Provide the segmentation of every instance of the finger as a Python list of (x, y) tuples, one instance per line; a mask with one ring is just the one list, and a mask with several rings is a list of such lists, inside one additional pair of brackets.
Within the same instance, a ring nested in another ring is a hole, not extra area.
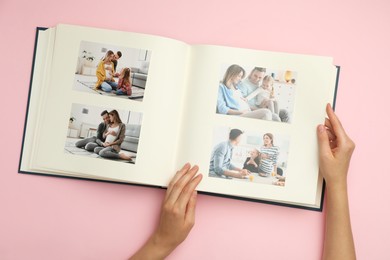
[(328, 157), (326, 156), (332, 155), (331, 149), (328, 137), (325, 126), (323, 125), (319, 125), (317, 128), (317, 135), (319, 147), (319, 155), (321, 159), (323, 156)]
[(326, 127), (327, 128), (331, 130), (332, 132), (333, 130), (333, 128), (329, 119), (327, 118), (325, 118), (325, 123), (324, 124)]
[(197, 198), (197, 191), (193, 191), (190, 198), (188, 203), (187, 206), (185, 217), (185, 222), (192, 226), (194, 225), (195, 221), (195, 213)]
[(188, 163), (187, 163), (178, 171), (177, 171), (173, 178), (171, 180), (167, 188), (166, 195), (164, 200), (165, 202), (168, 198), (171, 192), (173, 187), (178, 180), (190, 169), (191, 165)]
[(332, 151), (336, 148), (337, 148), (337, 142), (330, 142), (329, 144)]
[(168, 203), (171, 205), (175, 204), (182, 191), (187, 184), (195, 175), (198, 171), (199, 167), (195, 165), (188, 171), (183, 175), (181, 177), (174, 185), (173, 183), (172, 189), (168, 197), (167, 198), (166, 203)]
[(328, 102), (326, 109), (333, 131), (336, 136), (337, 137), (341, 137), (339, 138), (345, 139), (347, 136), (344, 129), (343, 128), (340, 121), (334, 112), (329, 103)]
[(336, 139), (336, 137), (333, 132), (328, 129), (326, 129), (326, 130), (328, 137), (329, 141), (335, 141)]
[(177, 203), (178, 207), (182, 210), (185, 210), (193, 192), (200, 182), (202, 178), (202, 176), (200, 173), (199, 175), (192, 179), (185, 187), (179, 197), (177, 201)]

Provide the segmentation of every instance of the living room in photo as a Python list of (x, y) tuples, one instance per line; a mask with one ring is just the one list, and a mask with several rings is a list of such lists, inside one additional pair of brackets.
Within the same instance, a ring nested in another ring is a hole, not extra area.
[(152, 51), (148, 50), (124, 47), (100, 43), (81, 41), (76, 64), (74, 86), (74, 90), (120, 98), (130, 99), (142, 102), (147, 86), (148, 73)]
[(275, 69), (266, 68), (258, 65), (253, 66), (233, 64), (223, 64), (221, 68), (216, 111), (219, 114), (239, 116), (249, 118), (265, 120), (286, 123), (291, 123), (293, 118), (294, 108), (295, 94), (297, 86), (297, 72), (289, 70)]
[(135, 164), (136, 160), (142, 122), (142, 113), (129, 111), (119, 110), (112, 108), (99, 107), (81, 104), (72, 104), (69, 118), (69, 122), (66, 140), (64, 149), (65, 153), (82, 156), (112, 160), (122, 162)]
[(285, 186), (286, 180), (290, 138), (286, 135), (271, 132), (264, 129), (255, 130), (221, 126), (214, 129), (212, 152), (210, 159), (210, 163), (209, 176), (227, 180), (235, 180), (243, 182), (266, 184), (280, 186)]

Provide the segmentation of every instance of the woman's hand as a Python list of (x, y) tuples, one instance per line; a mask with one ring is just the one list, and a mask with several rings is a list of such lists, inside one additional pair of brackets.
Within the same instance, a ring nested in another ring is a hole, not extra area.
[(262, 159), (269, 159), (269, 155), (264, 153), (260, 153), (262, 154), (260, 155)]
[(109, 142), (104, 142), (103, 145), (104, 147), (108, 147), (112, 144)]
[(195, 210), (197, 193), (195, 190), (202, 178), (202, 174), (196, 175), (199, 168), (196, 166), (191, 167), (187, 162), (176, 174), (171, 181), (167, 189), (166, 195), (162, 206), (159, 224), (156, 230), (144, 246), (132, 257), (129, 259), (163, 259), (167, 256), (181, 243), (186, 239), (195, 222)]
[(325, 119), (325, 125), (319, 125), (317, 131), (319, 147), (319, 166), (320, 172), (325, 179), (326, 183), (327, 199), (325, 237), (323, 251), (323, 259), (342, 260), (356, 259), (353, 237), (349, 213), (347, 186), (347, 176), (350, 160), (355, 147), (354, 142), (348, 137), (339, 120), (328, 103), (326, 109), (329, 119)]
[(330, 105), (328, 103), (326, 109), (329, 119), (327, 117), (324, 125), (319, 125), (318, 128), (319, 154), (320, 154), (319, 163), (320, 172), (324, 178), (328, 187), (340, 184), (346, 184), (347, 174), (351, 157), (355, 147), (354, 143), (348, 136), (342, 126), (338, 118), (335, 114)]

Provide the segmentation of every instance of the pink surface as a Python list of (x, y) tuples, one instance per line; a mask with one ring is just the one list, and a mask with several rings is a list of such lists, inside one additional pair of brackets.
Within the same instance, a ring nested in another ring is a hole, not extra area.
[[(0, 259), (125, 259), (143, 243), (155, 226), (158, 216), (160, 202), (164, 194), (162, 190), (104, 183), (17, 174), (30, 75), (35, 26), (55, 26), (58, 22), (154, 34), (171, 37), (191, 43), (206, 43), (278, 51), (333, 56), (336, 64), (342, 66), (337, 105), (337, 111), (350, 135), (357, 144), (349, 176), (350, 205), (356, 248), (359, 259), (390, 259), (388, 244), (390, 206), (390, 173), (387, 165), (390, 145), (388, 137), (389, 128), (390, 58), (390, 2), (385, 0), (361, 1), (327, 1), (323, 3), (308, 0), (288, 1), (241, 1), (233, 3), (225, 1), (173, 1), (123, 1), (105, 2), (69, 0), (65, 1), (38, 0), (34, 1), (2, 0), (0, 4), (0, 46), (2, 51), (0, 67), (2, 78), (1, 109), (4, 121), (1, 131), (0, 218)], [(323, 237), (324, 214), (314, 212), (200, 195), (197, 210), (197, 223), (188, 239), (171, 255), (170, 259), (320, 259)]]

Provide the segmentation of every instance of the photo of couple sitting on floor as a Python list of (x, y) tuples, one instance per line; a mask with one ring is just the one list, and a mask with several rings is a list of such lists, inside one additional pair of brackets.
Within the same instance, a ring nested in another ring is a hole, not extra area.
[(269, 132), (253, 131), (245, 131), (235, 128), (231, 129), (226, 127), (215, 128), (213, 143), (214, 143), (210, 159), (209, 176), (224, 179), (229, 179), (266, 184), (281, 186), (285, 186), (288, 151), (289, 145), (289, 141), (287, 137), (283, 135), (275, 135)]
[[(262, 67), (250, 67), (246, 69), (239, 65), (234, 64), (227, 67), (225, 66), (222, 67), (223, 74), (219, 83), (218, 96), (216, 110), (218, 114), (231, 115), (279, 122), (290, 123), (292, 118), (297, 74), (296, 72), (288, 71), (267, 69)], [(246, 71), (250, 71), (249, 75)]]
[(142, 102), (147, 80), (151, 52), (147, 50), (128, 48), (96, 43), (81, 41), (80, 48), (77, 64), (74, 89), (80, 91), (109, 96), (136, 100)]
[(124, 111), (113, 109), (107, 109), (79, 104), (73, 104), (68, 127), (68, 133), (65, 146), (65, 152), (71, 154), (121, 161), (135, 164), (142, 121), (142, 113)]

